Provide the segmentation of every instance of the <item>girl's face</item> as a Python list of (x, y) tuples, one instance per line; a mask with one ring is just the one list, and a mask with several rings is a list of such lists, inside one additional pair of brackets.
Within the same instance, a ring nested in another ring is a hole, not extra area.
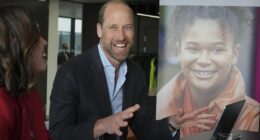
[(46, 40), (44, 38), (40, 37), (37, 43), (36, 42), (34, 49), (33, 47), (32, 58), (32, 62), (33, 70), (38, 73), (38, 72), (42, 72), (46, 70), (47, 65), (46, 64), (46, 55), (45, 48), (47, 44)]
[(213, 20), (205, 19), (197, 19), (191, 26), (186, 29), (182, 38), (179, 53), (179, 57), (182, 71), (189, 81), (191, 88), (203, 93), (209, 93), (216, 90), (222, 85), (226, 83), (228, 75), (229, 76), (232, 65), (235, 65), (237, 57), (237, 48), (233, 42), (233, 36), (226, 31), (224, 31), (221, 27), (219, 23)]

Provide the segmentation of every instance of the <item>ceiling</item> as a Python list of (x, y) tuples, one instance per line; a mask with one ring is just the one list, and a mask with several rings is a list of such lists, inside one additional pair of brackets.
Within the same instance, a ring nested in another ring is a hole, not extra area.
[[(59, 16), (66, 17), (78, 18), (80, 19), (82, 18), (83, 4), (92, 3), (103, 3), (108, 1), (106, 0), (60, 0), (60, 12)], [(125, 0), (134, 10), (137, 14), (137, 12), (141, 13), (154, 15), (158, 15), (159, 11), (159, 0)]]
[[(107, 0), (61, 0), (64, 1), (72, 2), (81, 3), (98, 3), (99, 2), (100, 3), (109, 1)], [(159, 0), (124, 0), (127, 2), (141, 2), (142, 4), (142, 2), (157, 3), (159, 4)]]
[(61, 1), (60, 4), (59, 12), (59, 16), (63, 17), (67, 17), (74, 18), (82, 19), (82, 17), (83, 5), (80, 3), (71, 2)]

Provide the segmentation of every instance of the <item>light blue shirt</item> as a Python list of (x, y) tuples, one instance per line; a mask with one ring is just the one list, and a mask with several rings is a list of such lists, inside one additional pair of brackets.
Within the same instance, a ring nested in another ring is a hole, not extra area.
[[(116, 113), (122, 111), (123, 93), (123, 85), (125, 81), (126, 77), (125, 78), (127, 71), (127, 64), (125, 61), (121, 64), (119, 68), (119, 72), (118, 76), (117, 83), (115, 83), (115, 69), (113, 65), (110, 62), (105, 55), (103, 50), (99, 43), (98, 47), (99, 55), (100, 57), (104, 68), (106, 79), (109, 92), (110, 102), (111, 100), (111, 105), (113, 113)], [(177, 131), (175, 131), (172, 133), (172, 137), (174, 137), (176, 135)], [(116, 138), (119, 139), (119, 137)]]
[(126, 77), (125, 78), (127, 71), (127, 64), (125, 61), (120, 65), (119, 70), (117, 82), (115, 84), (115, 69), (113, 65), (110, 62), (105, 55), (103, 50), (99, 43), (98, 48), (99, 54), (103, 65), (106, 77), (107, 84), (109, 92), (110, 102), (111, 100), (111, 105), (113, 113), (116, 113), (122, 111), (123, 93), (123, 87)]

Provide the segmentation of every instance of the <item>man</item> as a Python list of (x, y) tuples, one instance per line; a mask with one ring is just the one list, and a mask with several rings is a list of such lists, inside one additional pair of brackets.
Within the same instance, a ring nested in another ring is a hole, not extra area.
[(70, 54), (68, 52), (68, 48), (69, 48), (67, 43), (63, 43), (62, 46), (62, 50), (63, 51), (59, 52), (58, 57), (58, 64), (59, 66), (64, 63), (70, 59)]
[[(202, 129), (208, 129), (207, 123), (214, 123), (214, 114), (207, 114), (207, 107), (193, 112), (193, 114), (184, 114), (181, 110), (179, 115), (158, 121), (155, 121), (151, 115), (147, 100), (147, 87), (145, 81), (144, 73), (139, 66), (130, 61), (126, 60), (130, 49), (133, 44), (134, 36), (134, 19), (132, 10), (127, 4), (121, 1), (116, 0), (107, 2), (100, 10), (97, 28), (97, 33), (100, 40), (98, 46), (91, 49), (85, 53), (69, 61), (61, 67), (58, 71), (55, 79), (51, 97), (50, 120), (50, 131), (51, 135), (54, 140), (78, 140), (95, 139), (112, 140), (120, 139), (125, 140), (127, 136), (127, 127), (130, 126), (134, 133), (140, 140), (161, 139), (165, 140), (174, 138), (178, 138), (179, 134), (174, 128), (185, 126), (200, 125)], [(205, 115), (197, 117), (199, 113), (204, 113)], [(198, 124), (198, 119), (202, 120), (202, 124)], [(186, 122), (187, 118), (191, 120)]]
[[(243, 44), (242, 39), (248, 39), (247, 33), (252, 24), (251, 14), (247, 9), (240, 7), (217, 7), (213, 6), (209, 7), (205, 6), (177, 6), (172, 17), (171, 27), (175, 27), (169, 32), (169, 37), (168, 42), (171, 48), (176, 44), (181, 71), (158, 91), (156, 115), (157, 119), (161, 119), (173, 115), (179, 108), (183, 108), (185, 112), (190, 112), (200, 107), (208, 106), (211, 112), (217, 114), (219, 119), (226, 105), (232, 103), (245, 99), (246, 102), (234, 127), (236, 129), (250, 131), (259, 131), (259, 103), (247, 96), (243, 77), (240, 71), (236, 65), (239, 51), (240, 44)], [(200, 128), (181, 128), (181, 136), (187, 136), (201, 132)], [(240, 46), (244, 48), (249, 46)]]

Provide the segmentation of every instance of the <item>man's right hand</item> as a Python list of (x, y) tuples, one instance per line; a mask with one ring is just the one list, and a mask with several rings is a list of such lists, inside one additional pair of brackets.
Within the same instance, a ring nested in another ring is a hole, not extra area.
[(128, 124), (127, 120), (133, 117), (135, 112), (139, 110), (141, 105), (137, 104), (133, 106), (126, 109), (126, 110), (119, 112), (107, 117), (97, 120), (97, 121), (94, 126), (94, 139), (96, 139), (102, 135), (106, 133), (109, 134), (115, 134), (119, 136), (120, 136), (123, 134), (120, 130), (121, 127), (125, 127), (129, 125)]

